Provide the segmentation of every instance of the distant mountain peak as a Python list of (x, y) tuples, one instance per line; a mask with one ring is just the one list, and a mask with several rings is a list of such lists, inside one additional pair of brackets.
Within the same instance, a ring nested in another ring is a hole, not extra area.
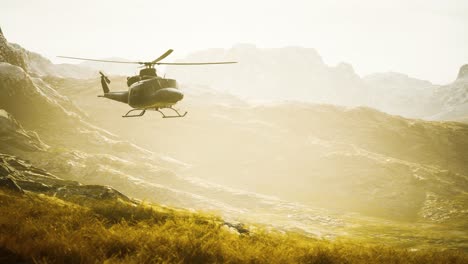
[(333, 68), (341, 72), (351, 74), (356, 74), (354, 69), (352, 65), (348, 63), (342, 62), (340, 63)]
[(462, 66), (461, 67), (458, 74), (457, 79), (461, 79), (468, 78), (468, 64), (466, 64)]

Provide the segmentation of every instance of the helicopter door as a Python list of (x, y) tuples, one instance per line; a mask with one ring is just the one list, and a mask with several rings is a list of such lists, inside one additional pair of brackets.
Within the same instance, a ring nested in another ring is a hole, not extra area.
[(141, 103), (141, 98), (140, 98), (142, 93), (142, 89), (138, 86), (130, 89), (129, 101), (129, 105), (135, 108), (139, 107)]

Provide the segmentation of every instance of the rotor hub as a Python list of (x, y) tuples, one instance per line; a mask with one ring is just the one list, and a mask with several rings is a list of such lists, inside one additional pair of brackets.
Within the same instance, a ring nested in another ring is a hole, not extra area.
[(139, 74), (141, 77), (146, 76), (150, 76), (155, 77), (157, 76), (156, 69), (153, 67), (146, 67), (148, 68), (141, 69)]

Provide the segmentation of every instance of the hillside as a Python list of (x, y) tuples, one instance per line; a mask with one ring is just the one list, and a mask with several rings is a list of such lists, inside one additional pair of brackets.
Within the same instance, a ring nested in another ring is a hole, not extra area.
[(172, 209), (151, 204), (145, 204), (128, 198), (110, 187), (83, 185), (76, 182), (66, 181), (15, 157), (6, 155), (0, 155), (0, 205), (3, 212), (0, 216), (0, 262), (11, 263), (93, 263), (97, 262), (116, 263), (141, 263), (154, 262), (207, 263), (223, 262), (232, 263), (290, 263), (294, 262), (309, 263), (366, 263), (378, 259), (380, 263), (432, 263), (463, 263), (468, 260), (466, 255), (457, 251), (438, 251), (434, 250), (410, 251), (379, 246), (365, 246), (344, 240), (331, 242), (319, 240), (295, 233), (284, 234), (258, 226), (252, 226), (250, 231), (240, 224), (233, 224), (211, 215)]
[[(60, 80), (46, 80), (57, 87), (74, 87), (66, 90), (57, 89), (71, 98), (83, 109), (93, 115), (94, 121), (109, 130), (123, 135), (137, 144), (143, 144), (150, 150), (175, 157), (189, 165), (181, 173), (220, 184), (272, 195), (317, 206), (406, 220), (425, 219), (431, 214), (436, 221), (446, 218), (448, 212), (457, 212), (453, 216), (458, 219), (465, 217), (464, 206), (458, 207), (466, 198), (468, 168), (466, 164), (468, 126), (458, 123), (445, 123), (408, 119), (390, 115), (368, 108), (351, 108), (301, 103), (282, 103), (258, 105), (249, 104), (237, 98), (203, 88), (187, 87), (183, 90), (189, 95), (180, 107), (190, 111), (186, 119), (164, 122), (148, 121), (160, 117), (152, 115), (136, 120), (128, 120), (129, 127), (118, 125), (121, 116), (109, 113), (109, 107), (124, 113), (126, 106), (95, 99), (92, 89), (98, 85), (97, 81), (83, 82)], [(460, 201), (453, 204), (449, 203), (455, 196)], [(206, 154), (200, 153), (199, 149), (204, 149)], [(150, 131), (157, 131), (157, 137)], [(426, 210), (435, 210), (429, 214)]]
[[(379, 263), (465, 263), (468, 259), (462, 253), (454, 251), (425, 251), (413, 252), (385, 247), (370, 247), (348, 242), (332, 242), (320, 241), (295, 234), (286, 235), (275, 232), (258, 231), (247, 235), (240, 234), (215, 217), (171, 210), (164, 208), (146, 205), (131, 206), (121, 202), (92, 201), (66, 202), (60, 199), (29, 194), (21, 196), (0, 189), (0, 203), (5, 213), (0, 216), (0, 261), (11, 263), (31, 263), (39, 261), (43, 263), (93, 263), (97, 262), (116, 263), (166, 263), (214, 263), (218, 262), (233, 263), (325, 263), (367, 263), (379, 259)], [(30, 219), (34, 219), (34, 226), (25, 221), (14, 221), (18, 219)]]
[[(141, 118), (122, 119), (120, 114), (128, 111), (128, 106), (96, 97), (101, 91), (98, 79), (78, 79), (55, 76), (40, 76), (30, 70), (25, 51), (5, 42), (0, 46), (3, 56), (0, 65), (0, 151), (3, 164), (2, 177), (12, 178), (23, 191), (55, 196), (53, 200), (31, 194), (32, 200), (44, 203), (44, 212), (65, 200), (79, 206), (59, 207), (56, 215), (63, 215), (73, 207), (86, 214), (95, 202), (99, 208), (101, 199), (108, 196), (138, 206), (137, 198), (158, 207), (163, 206), (209, 212), (209, 219), (229, 223), (254, 223), (268, 230), (301, 236), (300, 241), (278, 251), (304, 252), (298, 256), (308, 256), (315, 244), (302, 247), (302, 239), (353, 240), (363, 243), (392, 246), (405, 257), (408, 252), (398, 250), (457, 249), (466, 250), (467, 228), (467, 164), (468, 126), (453, 122), (431, 122), (391, 115), (367, 107), (348, 107), (290, 101), (286, 102), (254, 104), (229, 94), (201, 86), (187, 85), (181, 87), (187, 96), (179, 106), (190, 112), (184, 119), (163, 120), (153, 112)], [(247, 257), (259, 253), (259, 249), (240, 238), (227, 251), (241, 248)], [(125, 89), (125, 77), (112, 77), (111, 90)], [(30, 206), (26, 199), (13, 204), (10, 194), (4, 192), (5, 206)], [(18, 217), (13, 209), (4, 222), (28, 216), (28, 210)], [(85, 199), (94, 198), (92, 203), (82, 203), (74, 199), (75, 195)], [(265, 241), (284, 241), (284, 237), (268, 236)], [(103, 205), (105, 212), (114, 211), (116, 204)], [(21, 221), (11, 228), (25, 228), (26, 222)], [(121, 224), (104, 232), (112, 233), (125, 225)], [(108, 216), (88, 216), (106, 222)], [(335, 244), (329, 244), (331, 254), (336, 254)], [(299, 261), (296, 253), (285, 259)], [(237, 257), (220, 249), (222, 256)], [(100, 260), (113, 257), (114, 253), (106, 254)], [(224, 238), (224, 231), (214, 235)], [(187, 224), (198, 228), (196, 221)], [(15, 253), (29, 250), (17, 248)]]

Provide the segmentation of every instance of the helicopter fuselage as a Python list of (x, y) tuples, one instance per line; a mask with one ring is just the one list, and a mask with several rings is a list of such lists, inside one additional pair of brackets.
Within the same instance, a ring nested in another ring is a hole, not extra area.
[(137, 109), (160, 108), (165, 108), (170, 107), (183, 99), (183, 93), (178, 88), (177, 80), (158, 77), (147, 76), (149, 77), (143, 77), (142, 80), (132, 83), (129, 87), (128, 91), (120, 92), (113, 92), (105, 93), (103, 97), (113, 100), (129, 104), (132, 107)]
[(179, 101), (183, 99), (183, 94), (178, 88), (176, 80), (172, 79), (167, 79), (159, 77), (151, 77), (151, 78), (142, 80), (137, 82), (133, 84), (129, 87), (129, 92), (128, 103), (131, 107), (136, 108), (160, 108), (169, 107), (175, 104)]

